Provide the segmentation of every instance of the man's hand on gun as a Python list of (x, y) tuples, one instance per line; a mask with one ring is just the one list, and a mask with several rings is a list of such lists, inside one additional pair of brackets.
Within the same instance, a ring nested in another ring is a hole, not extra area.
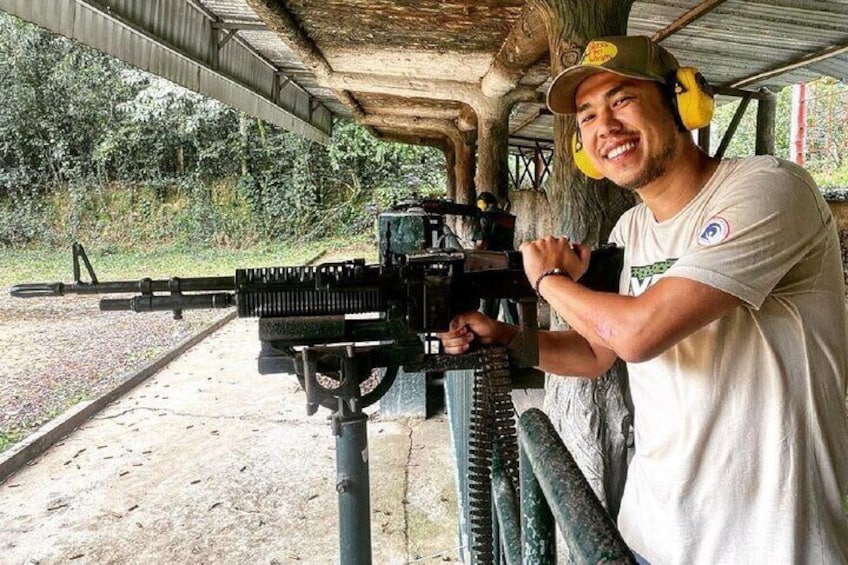
[[(590, 248), (580, 243), (573, 243), (567, 238), (556, 238), (550, 236), (522, 244), (520, 250), (522, 254), (524, 270), (530, 284), (534, 286), (540, 275), (553, 269), (557, 268), (576, 281), (587, 271), (591, 254)], [(508, 345), (519, 331), (517, 327), (502, 323), (492, 319), (477, 311), (468, 311), (460, 314), (451, 320), (449, 332), (436, 334), (441, 341), (444, 353), (454, 355), (464, 353), (468, 351), (472, 343)]]
[(460, 314), (451, 320), (449, 332), (435, 334), (442, 342), (444, 352), (452, 355), (464, 353), (470, 348), (471, 343), (475, 341), (481, 344), (492, 344), (507, 345), (518, 331), (517, 327), (502, 323), (492, 319), (477, 311), (469, 311)]
[(519, 248), (522, 254), (524, 270), (530, 284), (534, 287), (540, 275), (554, 269), (560, 269), (574, 281), (578, 281), (588, 269), (591, 252), (589, 247), (581, 243), (573, 243), (567, 238), (558, 238), (547, 236), (547, 237), (533, 241), (523, 243)]

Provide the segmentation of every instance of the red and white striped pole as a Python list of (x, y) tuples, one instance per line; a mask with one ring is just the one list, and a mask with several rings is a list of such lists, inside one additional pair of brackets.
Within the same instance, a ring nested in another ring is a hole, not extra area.
[(790, 148), (791, 160), (800, 166), (804, 166), (805, 162), (806, 142), (806, 92), (805, 83), (802, 82), (792, 87), (792, 95), (790, 143)]

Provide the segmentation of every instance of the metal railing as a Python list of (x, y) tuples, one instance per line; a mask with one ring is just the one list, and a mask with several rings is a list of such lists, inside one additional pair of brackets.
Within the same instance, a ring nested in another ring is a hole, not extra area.
[(548, 418), (541, 410), (533, 408), (524, 412), (519, 420), (518, 433), (520, 456), (520, 501), (512, 484), (496, 463), (493, 467), (492, 488), (502, 561), (510, 565), (528, 564), (545, 565), (556, 563), (555, 525), (559, 527), (573, 563), (637, 563), (623, 540), (612, 519), (601, 504)]

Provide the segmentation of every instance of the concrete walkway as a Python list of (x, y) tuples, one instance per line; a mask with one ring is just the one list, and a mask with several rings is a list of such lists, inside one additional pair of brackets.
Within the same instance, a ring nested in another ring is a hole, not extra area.
[[(236, 319), (125, 396), (0, 485), (0, 564), (149, 564), (158, 563), (225, 564), (327, 564), (339, 562), (334, 440), (323, 408), (314, 417), (305, 416), (305, 398), (294, 376), (258, 376), (255, 359), (259, 348), (256, 321)], [(455, 487), (448, 426), (444, 417), (423, 421), (369, 422), (373, 554), (374, 564), (431, 563), (457, 562)]]

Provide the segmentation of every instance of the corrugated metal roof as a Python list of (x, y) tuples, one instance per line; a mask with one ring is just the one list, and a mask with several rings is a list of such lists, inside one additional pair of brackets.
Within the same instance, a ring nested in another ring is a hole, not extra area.
[[(681, 63), (699, 68), (711, 84), (729, 86), (748, 77), (791, 62), (834, 45), (848, 45), (848, 1), (729, 0), (668, 38), (661, 43), (676, 55)], [(684, 2), (659, 0), (635, 2), (629, 20), (628, 33), (651, 35), (700, 2), (694, 1)], [(848, 76), (848, 53), (800, 69), (748, 84), (747, 89), (768, 88), (776, 91), (790, 85), (824, 76), (831, 76), (842, 79)]]
[[(116, 55), (136, 65), (313, 138), (320, 138), (331, 129), (331, 116), (372, 115), (460, 121), (474, 105), (459, 90), (480, 88), (480, 82), (517, 24), (523, 24), (524, 0), (481, 2), (477, 0), (245, 0), (157, 0), (153, 3), (128, 0), (0, 0), (0, 8)], [(728, 86), (840, 45), (845, 52), (745, 84), (745, 89), (775, 89), (825, 76), (848, 78), (848, 0), (823, 1), (819, 0), (646, 0), (633, 3), (628, 26), (628, 33), (654, 35), (694, 8), (709, 8), (706, 13), (662, 40), (683, 64), (698, 67), (712, 84)], [(510, 128), (513, 144), (534, 145), (534, 140), (551, 141), (553, 118), (537, 103), (522, 103), (511, 113)], [(520, 83), (543, 93), (547, 85), (548, 56), (544, 55), (523, 72)], [(267, 14), (256, 13), (251, 4), (280, 10), (293, 29), (284, 33), (266, 26)], [(413, 125), (399, 129), (394, 126), (377, 128), (384, 133), (419, 134)], [(231, 34), (212, 65), (213, 40), (222, 42)], [(339, 76), (335, 83), (327, 79), (327, 71)], [(304, 57), (304, 45), (317, 55)], [(520, 30), (529, 36), (545, 30)], [(316, 77), (316, 61), (325, 66)]]

